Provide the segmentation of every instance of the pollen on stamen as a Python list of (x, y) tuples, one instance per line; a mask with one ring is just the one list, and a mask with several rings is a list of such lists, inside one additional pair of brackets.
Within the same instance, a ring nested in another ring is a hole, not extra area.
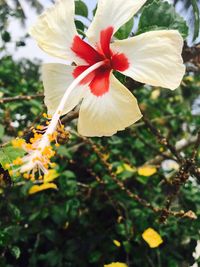
[[(39, 179), (37, 180), (42, 180), (44, 175), (48, 173), (50, 169), (55, 168), (56, 164), (51, 162), (51, 160), (55, 155), (55, 151), (53, 147), (53, 143), (57, 148), (59, 145), (57, 138), (58, 134), (57, 130), (52, 133), (47, 135), (47, 139), (43, 138), (47, 127), (43, 125), (39, 125), (35, 127), (37, 128), (32, 130), (32, 136), (27, 143), (24, 139), (16, 139), (11, 142), (14, 147), (22, 148), (26, 151), (26, 155), (21, 158), (19, 157), (14, 160), (11, 164), (7, 164), (7, 167), (14, 169), (10, 170), (12, 174), (19, 171), (23, 174), (23, 178), (28, 179), (33, 181)], [(63, 131), (64, 127), (58, 126), (58, 131)]]
[(57, 117), (58, 116), (53, 116), (53, 118), (45, 113), (44, 112), (43, 116), (46, 120), (41, 125), (37, 125), (35, 128), (31, 128), (28, 141), (19, 138), (12, 141), (14, 147), (22, 148), (26, 153), (26, 155), (20, 158), (15, 159), (10, 165), (9, 168), (12, 168), (13, 173), (20, 172), (24, 179), (27, 179), (33, 181), (42, 180), (44, 181), (45, 177), (57, 166), (52, 160), (56, 153), (55, 148), (61, 144), (69, 140), (69, 133), (65, 131), (65, 127)]
[(27, 173), (24, 173), (23, 176), (25, 179), (29, 179), (30, 177), (31, 176)]
[(16, 138), (18, 139), (12, 140), (12, 143), (13, 147), (18, 148), (23, 148), (24, 144), (25, 144), (25, 140), (20, 138)]
[(23, 160), (19, 157), (13, 161), (13, 164), (16, 165), (22, 165), (23, 164)]

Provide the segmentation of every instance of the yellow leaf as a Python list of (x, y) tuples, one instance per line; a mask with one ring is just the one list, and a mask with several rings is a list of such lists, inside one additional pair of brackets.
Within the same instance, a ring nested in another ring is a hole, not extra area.
[(157, 172), (157, 169), (153, 166), (144, 166), (139, 168), (138, 169), (138, 174), (144, 176), (148, 177), (151, 176)]
[(121, 165), (117, 167), (116, 174), (120, 174), (124, 172), (125, 171), (131, 172), (135, 172), (136, 171), (135, 168), (131, 167), (129, 164), (125, 163), (121, 164)]
[(117, 240), (113, 240), (113, 243), (116, 245), (114, 246), (121, 247), (121, 243)]
[(142, 235), (143, 238), (148, 244), (151, 248), (155, 248), (159, 246), (159, 245), (163, 243), (163, 239), (162, 238), (154, 229), (150, 228), (146, 229)]
[(193, 82), (194, 81), (194, 77), (192, 76), (187, 76), (183, 79), (186, 81)]
[(103, 158), (104, 160), (108, 160), (110, 156), (110, 154), (106, 153), (108, 154), (103, 154)]
[(106, 265), (103, 266), (106, 267), (127, 267), (129, 266), (124, 263), (117, 262), (113, 262), (113, 263)]
[(57, 189), (57, 185), (53, 183), (44, 183), (46, 184), (38, 185), (33, 185), (29, 190), (29, 194), (34, 194), (41, 191), (49, 189)]
[(158, 98), (160, 95), (160, 89), (157, 89), (153, 90), (153, 92), (151, 94), (150, 98), (154, 100)]
[(49, 170), (48, 173), (47, 172), (44, 176), (44, 183), (48, 183), (56, 179), (57, 177), (58, 179), (59, 173), (56, 172), (58, 171), (51, 169), (53, 170)]

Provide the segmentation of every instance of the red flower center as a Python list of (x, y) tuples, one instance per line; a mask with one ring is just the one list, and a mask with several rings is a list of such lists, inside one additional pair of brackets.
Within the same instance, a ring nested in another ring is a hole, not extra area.
[(129, 67), (129, 63), (127, 57), (122, 53), (114, 53), (110, 48), (110, 42), (114, 31), (114, 27), (109, 27), (101, 31), (100, 36), (100, 43), (98, 44), (96, 49), (91, 46), (83, 40), (78, 36), (74, 36), (73, 44), (71, 48), (74, 53), (87, 64), (76, 67), (72, 75), (76, 78), (84, 71), (92, 65), (100, 61), (106, 62), (100, 67), (94, 71), (89, 74), (86, 78), (82, 80), (81, 84), (89, 84), (90, 89), (93, 94), (97, 96), (101, 96), (107, 92), (108, 92), (109, 88), (110, 74), (112, 70), (125, 71)]

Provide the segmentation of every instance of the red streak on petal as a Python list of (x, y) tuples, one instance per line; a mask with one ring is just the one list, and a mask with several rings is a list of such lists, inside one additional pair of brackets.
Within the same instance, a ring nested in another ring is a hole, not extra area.
[(102, 68), (97, 69), (96, 72), (94, 79), (91, 82), (89, 86), (92, 93), (96, 96), (101, 96), (107, 92), (109, 91), (110, 79), (110, 74), (111, 70), (110, 69), (106, 69), (102, 67)]
[[(79, 66), (75, 68), (73, 72), (73, 74), (74, 78), (76, 78), (91, 66)], [(90, 73), (79, 83), (82, 84), (86, 84), (90, 82), (92, 81), (90, 80), (93, 80), (95, 76), (95, 71), (94, 71)]]
[(81, 58), (87, 62), (87, 63), (91, 65), (97, 63), (97, 62), (102, 60), (103, 58), (95, 49), (84, 41), (78, 36), (75, 36), (73, 42), (72, 46), (71, 48), (74, 53), (80, 58)]
[(80, 84), (89, 84), (90, 89), (92, 94), (98, 97), (103, 95), (109, 91), (110, 81), (110, 74), (113, 69), (122, 72), (126, 70), (129, 66), (128, 58), (122, 53), (118, 53), (114, 54), (114, 53), (110, 48), (110, 43), (114, 30), (115, 29), (111, 26), (100, 32), (100, 41), (97, 45), (96, 50), (91, 46), (84, 41), (78, 36), (75, 36), (73, 42), (71, 49), (77, 56), (85, 61), (88, 65), (77, 66), (74, 70), (73, 73), (74, 78), (76, 78), (82, 73), (86, 70), (92, 65), (100, 61), (104, 60), (104, 65), (95, 70), (89, 74), (82, 80)]
[(114, 54), (111, 60), (112, 64), (112, 68), (115, 70), (120, 71), (124, 71), (129, 68), (129, 63), (127, 57), (122, 53), (116, 53), (118, 54)]
[(101, 48), (105, 56), (105, 57), (110, 58), (111, 54), (110, 45), (111, 38), (113, 34), (114, 30), (115, 29), (111, 26), (107, 28), (106, 29), (101, 31), (100, 34), (100, 40)]

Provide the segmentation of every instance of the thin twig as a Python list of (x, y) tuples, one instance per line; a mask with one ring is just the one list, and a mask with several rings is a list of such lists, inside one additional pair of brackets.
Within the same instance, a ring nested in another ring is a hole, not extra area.
[(169, 210), (165, 208), (161, 208), (155, 207), (150, 203), (136, 194), (132, 192), (127, 188), (125, 186), (123, 182), (117, 178), (115, 173), (112, 170), (112, 165), (110, 164), (97, 146), (91, 139), (80, 136), (79, 137), (83, 140), (84, 140), (86, 144), (89, 144), (104, 166), (105, 167), (114, 183), (117, 184), (120, 189), (126, 193), (129, 197), (143, 206), (147, 208), (152, 210), (153, 212), (163, 214), (163, 213), (166, 214), (167, 218), (169, 216), (173, 216), (177, 217), (184, 218), (196, 219), (196, 215), (191, 211), (186, 212), (182, 211), (176, 212)]
[[(197, 136), (191, 136), (187, 139), (183, 139), (179, 140), (175, 146), (176, 150), (179, 152), (183, 151), (184, 150), (194, 144), (197, 140)], [(157, 165), (161, 164), (162, 161), (166, 158), (171, 158), (173, 157), (172, 153), (168, 150), (168, 151), (162, 153), (162, 155), (158, 155), (152, 159), (146, 161), (144, 165)]]
[(34, 95), (23, 96), (19, 95), (21, 96), (9, 97), (1, 98), (0, 100), (0, 104), (3, 104), (11, 102), (20, 101), (26, 100), (27, 101), (34, 99), (41, 98), (45, 97), (44, 96), (43, 94), (38, 94)]
[(152, 121), (148, 120), (144, 115), (142, 119), (147, 126), (153, 134), (155, 136), (156, 136), (160, 144), (165, 146), (165, 147), (171, 151), (172, 155), (174, 155), (179, 162), (182, 163), (183, 159), (176, 149), (175, 146), (171, 145), (171, 144), (167, 138), (162, 135), (160, 131), (156, 128), (154, 126), (151, 122)]
[(197, 139), (195, 143), (194, 148), (191, 159), (191, 161), (195, 161), (198, 151), (198, 149), (200, 145), (200, 132), (199, 130), (197, 137)]
[(168, 211), (169, 211), (172, 203), (178, 194), (182, 185), (184, 185), (188, 179), (190, 174), (191, 164), (191, 163), (187, 161), (181, 167), (178, 173), (174, 177), (170, 186), (171, 189), (166, 201), (165, 208), (161, 214), (160, 221), (161, 222), (165, 222), (169, 214), (165, 212)]

